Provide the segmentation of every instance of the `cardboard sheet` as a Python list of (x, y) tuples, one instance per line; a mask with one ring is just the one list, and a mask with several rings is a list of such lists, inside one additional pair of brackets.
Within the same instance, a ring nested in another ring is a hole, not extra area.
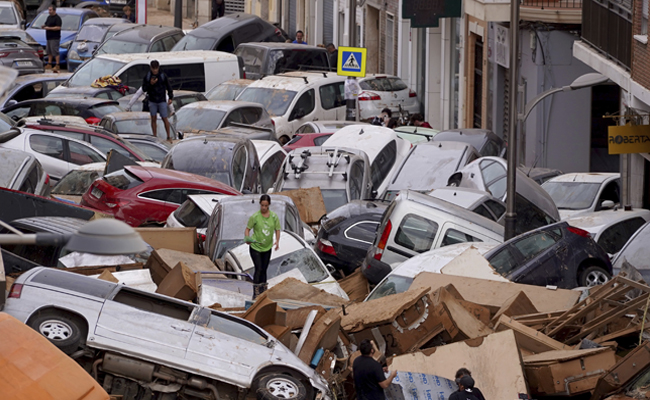
[(564, 310), (572, 307), (580, 297), (581, 292), (577, 291), (561, 289), (551, 290), (544, 287), (506, 282), (499, 282), (473, 278), (423, 272), (417, 275), (410, 288), (427, 288), (434, 290), (452, 283), (465, 300), (490, 307), (500, 308), (514, 295), (523, 291), (539, 312), (548, 312)]
[(293, 278), (289, 278), (270, 288), (265, 292), (269, 298), (276, 301), (283, 300), (293, 300), (306, 303), (337, 307), (349, 303), (347, 300), (314, 287), (311, 285), (301, 282)]
[(195, 253), (198, 247), (197, 244), (197, 239), (196, 228), (190, 227), (191, 228), (150, 227), (146, 228), (134, 228), (141, 236), (143, 240), (155, 249), (168, 249), (190, 253)]
[(498, 274), (490, 264), (476, 248), (471, 246), (456, 257), (443, 267), (441, 268), (440, 273), (449, 275), (464, 276), (502, 282), (509, 282), (509, 280)]
[(300, 217), (305, 223), (310, 224), (318, 223), (321, 217), (327, 213), (322, 196), (320, 188), (314, 186), (313, 188), (284, 191), (280, 194), (291, 198), (298, 209)]
[(412, 372), (438, 376), (453, 380), (458, 369), (464, 367), (470, 370), (478, 388), (482, 391), (487, 399), (518, 399), (520, 393), (528, 393), (522, 364), (513, 331), (503, 331), (483, 337), (393, 357), (388, 369), (394, 370)]

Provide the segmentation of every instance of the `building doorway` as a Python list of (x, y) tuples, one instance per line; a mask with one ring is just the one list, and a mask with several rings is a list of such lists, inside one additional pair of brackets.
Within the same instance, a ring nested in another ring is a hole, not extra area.
[(619, 172), (620, 166), (619, 155), (608, 155), (608, 127), (617, 124), (618, 119), (608, 118), (602, 118), (606, 114), (618, 114), (620, 107), (620, 87), (616, 85), (600, 85), (592, 87), (591, 116), (590, 172)]

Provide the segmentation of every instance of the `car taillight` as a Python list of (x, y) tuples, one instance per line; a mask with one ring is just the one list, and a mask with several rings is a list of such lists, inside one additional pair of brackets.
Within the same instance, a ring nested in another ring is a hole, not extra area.
[(200, 242), (205, 242), (206, 238), (206, 235), (204, 234), (197, 233), (197, 238), (199, 241)]
[(360, 101), (374, 101), (381, 100), (381, 97), (377, 94), (373, 92), (362, 92), (358, 97), (359, 102)]
[(89, 117), (84, 120), (90, 125), (98, 125), (101, 120), (100, 118), (94, 117)]
[(118, 206), (122, 207), (130, 203), (130, 201), (118, 199), (108, 199), (104, 198), (104, 204), (108, 207), (110, 208), (114, 208)]
[(412, 98), (417, 97), (417, 93), (414, 91), (410, 89), (409, 90), (409, 97)]
[(566, 229), (569, 231), (582, 237), (589, 238), (591, 238), (591, 234), (587, 231), (582, 229), (570, 226)]
[(20, 298), (23, 286), (22, 284), (16, 284), (14, 283), (11, 287), (8, 297), (9, 298)]
[(321, 252), (335, 256), (337, 255), (335, 250), (331, 242), (325, 239), (320, 238), (317, 243), (317, 247)]
[(388, 220), (383, 232), (381, 236), (375, 252), (374, 258), (377, 260), (381, 260), (385, 248), (392, 228), (392, 224), (390, 220)]
[(7, 52), (0, 52), (0, 58), (8, 56), (10, 54)]
[(272, 124), (275, 128), (276, 124), (274, 119), (271, 119)]

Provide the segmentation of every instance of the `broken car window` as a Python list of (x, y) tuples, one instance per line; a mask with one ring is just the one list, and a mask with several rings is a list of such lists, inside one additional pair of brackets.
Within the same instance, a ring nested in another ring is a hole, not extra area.
[(90, 171), (74, 170), (64, 176), (52, 190), (52, 194), (67, 195), (83, 195), (91, 185), (94, 180), (100, 177), (101, 173), (98, 171)]

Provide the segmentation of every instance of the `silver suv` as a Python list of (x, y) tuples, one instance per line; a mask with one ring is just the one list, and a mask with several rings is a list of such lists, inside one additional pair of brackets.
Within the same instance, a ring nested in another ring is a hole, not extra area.
[(73, 357), (89, 370), (109, 394), (140, 393), (132, 398), (167, 398), (164, 393), (176, 393), (178, 397), (211, 400), (223, 398), (237, 398), (242, 393), (264, 389), (281, 398), (280, 387), (296, 398), (313, 399), (315, 395), (330, 400), (331, 395), (325, 380), (287, 348), (266, 332), (248, 321), (192, 303), (61, 270), (39, 267), (22, 274), (13, 286), (4, 311), (38, 331), (60, 349)]

